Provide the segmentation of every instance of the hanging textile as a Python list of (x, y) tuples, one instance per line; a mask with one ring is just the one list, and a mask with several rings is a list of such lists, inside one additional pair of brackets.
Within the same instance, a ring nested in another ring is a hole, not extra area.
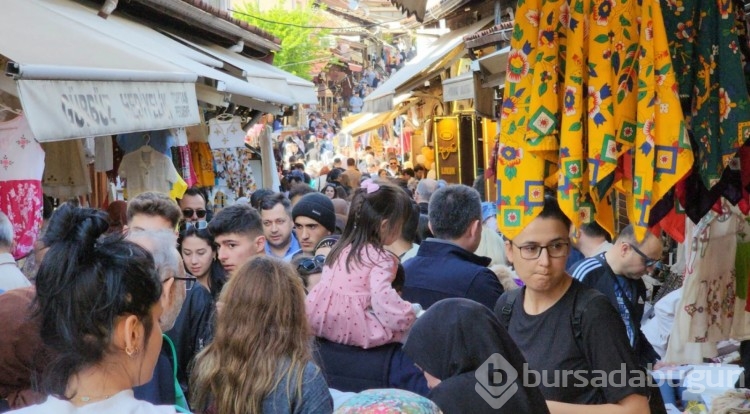
[(111, 136), (101, 136), (95, 138), (95, 172), (106, 172), (112, 170), (114, 167), (113, 153), (114, 155), (113, 141)]
[(647, 229), (650, 206), (664, 195), (692, 166), (692, 155), (678, 99), (658, 1), (625, 0), (614, 4), (609, 0), (597, 0), (591, 3), (580, 0), (532, 0), (519, 2), (509, 58), (502, 112), (501, 137), (497, 167), (500, 218), (498, 224), (502, 233), (512, 238), (541, 211), (545, 185), (556, 185), (560, 206), (576, 225), (594, 219), (610, 232), (614, 232), (614, 217), (611, 211), (610, 194), (614, 187), (628, 195), (628, 213), (640, 240)]
[(45, 165), (43, 179), (43, 191), (45, 195), (64, 200), (86, 195), (92, 192), (90, 175), (84, 153), (83, 139), (77, 139), (64, 141), (50, 142), (41, 144), (45, 152)]
[(170, 148), (177, 145), (177, 137), (168, 129), (164, 130), (160, 130), (139, 132), (117, 135), (117, 143), (124, 155), (138, 150), (145, 145), (149, 145), (159, 152), (167, 156), (171, 156)]
[(19, 259), (27, 255), (31, 252), (42, 225), (43, 199), (41, 179), (43, 175), (45, 154), (43, 149), (35, 139), (23, 113), (12, 120), (0, 123), (0, 211), (6, 214), (13, 225), (15, 248), (12, 254), (15, 259)]
[[(715, 346), (719, 341), (729, 339), (735, 310), (735, 261), (726, 258), (734, 258), (737, 250), (737, 234), (742, 218), (729, 209), (729, 205), (725, 201), (720, 214), (712, 210), (697, 225), (687, 219), (686, 232), (688, 247), (686, 251), (686, 263), (682, 298), (676, 314), (669, 347), (674, 343), (697, 343), (706, 345), (700, 347), (700, 357), (715, 357)], [(680, 355), (680, 348), (676, 344), (674, 349), (668, 349), (667, 361), (679, 363), (694, 361), (696, 354), (689, 353)], [(685, 345), (685, 349), (692, 348)]]
[(215, 185), (214, 163), (210, 145), (206, 142), (190, 142), (189, 145), (192, 165), (196, 174), (196, 185), (203, 187), (210, 187)]
[(223, 114), (209, 120), (209, 132), (208, 141), (212, 149), (245, 147), (245, 132), (242, 128), (240, 117), (234, 117), (230, 115)]
[(170, 194), (174, 186), (182, 180), (174, 167), (170, 158), (154, 150), (149, 145), (144, 145), (139, 149), (124, 156), (120, 165), (118, 173), (120, 177), (126, 180), (127, 197), (131, 199), (141, 193), (148, 191), (155, 191)]
[[(734, 4), (731, 0), (719, 1), (698, 0), (674, 3), (665, 1), (664, 18), (670, 48), (675, 58), (673, 62), (679, 85), (679, 94), (685, 108), (691, 109), (685, 114), (695, 141), (696, 167), (703, 185), (709, 189), (719, 181), (725, 168), (743, 143), (750, 135), (750, 103), (739, 48), (739, 42)], [(717, 195), (712, 201), (719, 200)]]

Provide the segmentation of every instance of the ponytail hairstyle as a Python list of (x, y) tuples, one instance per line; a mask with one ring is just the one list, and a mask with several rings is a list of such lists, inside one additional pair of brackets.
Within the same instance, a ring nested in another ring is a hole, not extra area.
[(118, 233), (99, 240), (109, 227), (107, 213), (98, 210), (63, 204), (51, 218), (45, 242), (49, 249), (40, 266), (36, 281), (36, 309), (41, 321), (41, 338), (52, 351), (53, 359), (46, 368), (40, 386), (43, 393), (65, 399), (74, 397), (64, 395), (69, 379), (84, 368), (97, 364), (109, 353), (118, 351), (112, 349), (111, 343), (116, 319), (123, 315), (134, 315), (144, 324), (146, 341), (154, 325), (149, 311), (161, 296), (162, 287), (151, 254), (140, 246), (125, 240)]
[[(338, 243), (336, 243), (326, 259), (326, 265), (333, 265), (346, 247), (351, 246), (351, 251), (346, 258), (346, 266), (347, 272), (352, 261), (361, 265), (361, 251), (367, 245), (373, 245), (378, 251), (383, 251), (383, 237), (389, 234), (400, 234), (404, 223), (408, 220), (412, 213), (412, 205), (409, 196), (402, 188), (384, 180), (368, 180), (361, 182), (361, 187), (354, 192), (350, 208), (346, 226)], [(386, 226), (381, 229), (382, 220), (387, 220)], [(381, 234), (382, 229), (385, 233)]]

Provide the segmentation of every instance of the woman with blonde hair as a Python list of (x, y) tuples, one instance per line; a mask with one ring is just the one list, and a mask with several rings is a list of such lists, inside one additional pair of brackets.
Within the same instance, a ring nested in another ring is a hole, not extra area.
[(291, 265), (277, 259), (261, 256), (250, 261), (227, 283), (221, 294), (214, 340), (196, 358), (191, 380), (192, 406), (197, 413), (243, 414), (248, 413), (330, 413), (333, 409), (331, 397), (323, 374), (313, 361), (311, 338), (305, 312), (305, 292), (302, 282)]

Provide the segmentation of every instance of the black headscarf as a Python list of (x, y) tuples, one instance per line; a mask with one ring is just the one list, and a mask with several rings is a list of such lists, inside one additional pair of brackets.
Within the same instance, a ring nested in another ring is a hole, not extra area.
[[(436, 402), (445, 414), (460, 413), (549, 413), (546, 404), (538, 387), (523, 387), (523, 366), (525, 362), (521, 352), (490, 310), (477, 302), (461, 298), (443, 299), (432, 305), (427, 312), (416, 321), (403, 348), (404, 352), (424, 371), (441, 380), (440, 384), (430, 391), (429, 398)], [(513, 384), (493, 384), (504, 390), (498, 396), (513, 395), (500, 407), (493, 408), (486, 399), (500, 401), (500, 397), (485, 392), (484, 399), (476, 388), (488, 389), (477, 380), (476, 371), (492, 356), (495, 368), (501, 367), (507, 372), (511, 366), (518, 374)], [(499, 354), (506, 362), (499, 366), (495, 354)]]

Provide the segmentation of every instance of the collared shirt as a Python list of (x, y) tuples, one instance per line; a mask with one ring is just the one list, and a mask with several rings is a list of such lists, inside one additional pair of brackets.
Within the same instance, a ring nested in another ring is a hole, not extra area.
[(291, 237), (291, 241), (289, 247), (283, 256), (276, 256), (272, 251), (268, 241), (266, 242), (265, 249), (266, 255), (278, 258), (283, 260), (287, 262), (291, 262), (293, 256), (301, 250), (300, 245), (293, 231)]
[(7, 291), (13, 289), (31, 286), (30, 282), (23, 274), (18, 267), (13, 257), (10, 253), (0, 253), (0, 289)]

